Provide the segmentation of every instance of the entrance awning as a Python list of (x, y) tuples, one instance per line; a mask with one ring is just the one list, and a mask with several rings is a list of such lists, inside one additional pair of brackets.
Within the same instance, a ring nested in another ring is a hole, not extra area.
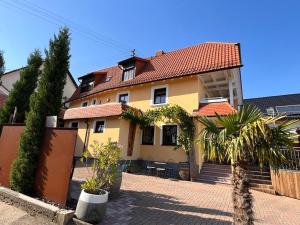
[(125, 110), (129, 107), (128, 106), (120, 103), (106, 103), (108, 104), (94, 105), (86, 107), (71, 108), (66, 110), (64, 114), (64, 120), (78, 119), (95, 118), (99, 118), (115, 116), (120, 116), (123, 112)]

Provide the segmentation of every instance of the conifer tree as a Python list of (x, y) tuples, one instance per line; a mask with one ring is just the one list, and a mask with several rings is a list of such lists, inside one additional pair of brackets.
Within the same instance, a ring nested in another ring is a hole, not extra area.
[(20, 74), (20, 78), (13, 86), (13, 88), (9, 94), (8, 98), (4, 106), (0, 110), (0, 128), (4, 123), (8, 123), (11, 116), (14, 112), (16, 106), (17, 111), (16, 118), (16, 122), (24, 122), (25, 118), (25, 114), (29, 109), (29, 99), (31, 95), (37, 87), (37, 81), (40, 73), (39, 69), (42, 64), (42, 58), (40, 52), (36, 49), (29, 57), (27, 62), (28, 66), (23, 69)]
[(38, 86), (37, 92), (32, 95), (30, 99), (30, 109), (26, 117), (26, 127), (21, 137), (18, 156), (12, 166), (10, 177), (10, 184), (12, 189), (27, 194), (34, 194), (34, 182), (39, 159), (40, 151), (44, 135), (45, 129), (46, 116), (58, 114), (61, 106), (63, 89), (66, 79), (67, 71), (68, 73), (70, 54), (69, 56), (70, 36), (67, 28), (60, 29), (59, 36), (54, 36), (53, 40), (50, 40), (49, 49), (46, 53), (44, 68)]
[(3, 55), (3, 53), (4, 52), (0, 51), (0, 82), (1, 80), (2, 73), (3, 75), (5, 71), (5, 61)]

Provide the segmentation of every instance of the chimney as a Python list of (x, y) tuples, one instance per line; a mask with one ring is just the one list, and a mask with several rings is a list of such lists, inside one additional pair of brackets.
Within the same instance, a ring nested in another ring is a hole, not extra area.
[(164, 51), (163, 50), (159, 50), (157, 51), (156, 52), (156, 56), (160, 56), (164, 54)]

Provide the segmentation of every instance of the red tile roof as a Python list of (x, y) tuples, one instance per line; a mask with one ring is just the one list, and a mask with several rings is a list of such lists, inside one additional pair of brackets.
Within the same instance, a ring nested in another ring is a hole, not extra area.
[(219, 102), (217, 103), (204, 103), (206, 104), (201, 103), (198, 110), (193, 112), (193, 116), (204, 116), (211, 117), (216, 116), (216, 113), (221, 116), (229, 115), (230, 114), (238, 112), (227, 102)]
[(134, 79), (126, 81), (122, 81), (122, 70), (117, 66), (111, 67), (94, 72), (107, 72), (107, 76), (112, 78), (110, 81), (98, 84), (89, 92), (80, 93), (80, 88), (77, 89), (69, 101), (84, 97), (96, 93), (111, 89), (122, 87), (135, 85), (150, 82), (167, 79), (188, 75), (207, 72), (224, 69), (237, 67), (241, 67), (240, 50), (238, 43), (209, 42), (185, 48), (165, 53), (159, 56), (148, 58), (148, 62), (144, 66), (139, 74), (136, 74)]
[(8, 96), (6, 95), (0, 94), (0, 107), (2, 107), (5, 103), (6, 101)]
[(89, 106), (87, 107), (71, 108), (66, 110), (64, 113), (63, 119), (66, 120), (75, 119), (94, 118), (98, 118), (114, 116), (118, 116), (122, 114), (122, 112), (129, 106), (119, 103), (108, 103), (106, 104)]

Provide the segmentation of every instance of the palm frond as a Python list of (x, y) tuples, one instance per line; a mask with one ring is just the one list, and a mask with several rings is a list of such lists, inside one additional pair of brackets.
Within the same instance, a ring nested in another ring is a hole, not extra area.
[[(293, 140), (294, 138), (290, 130), (295, 121), (289, 121), (283, 122), (286, 116), (264, 117), (258, 108), (250, 105), (247, 105), (242, 107), (239, 113), (233, 114), (223, 117), (216, 115), (215, 121), (204, 117), (198, 119), (205, 127), (200, 134), (200, 142), (206, 155), (210, 160), (215, 159), (223, 159), (226, 157), (234, 162), (242, 160), (258, 160), (260, 165), (262, 166), (267, 163), (274, 169), (276, 170), (282, 166), (290, 163), (281, 150), (284, 147), (292, 151)], [(273, 126), (276, 122), (277, 126)]]

